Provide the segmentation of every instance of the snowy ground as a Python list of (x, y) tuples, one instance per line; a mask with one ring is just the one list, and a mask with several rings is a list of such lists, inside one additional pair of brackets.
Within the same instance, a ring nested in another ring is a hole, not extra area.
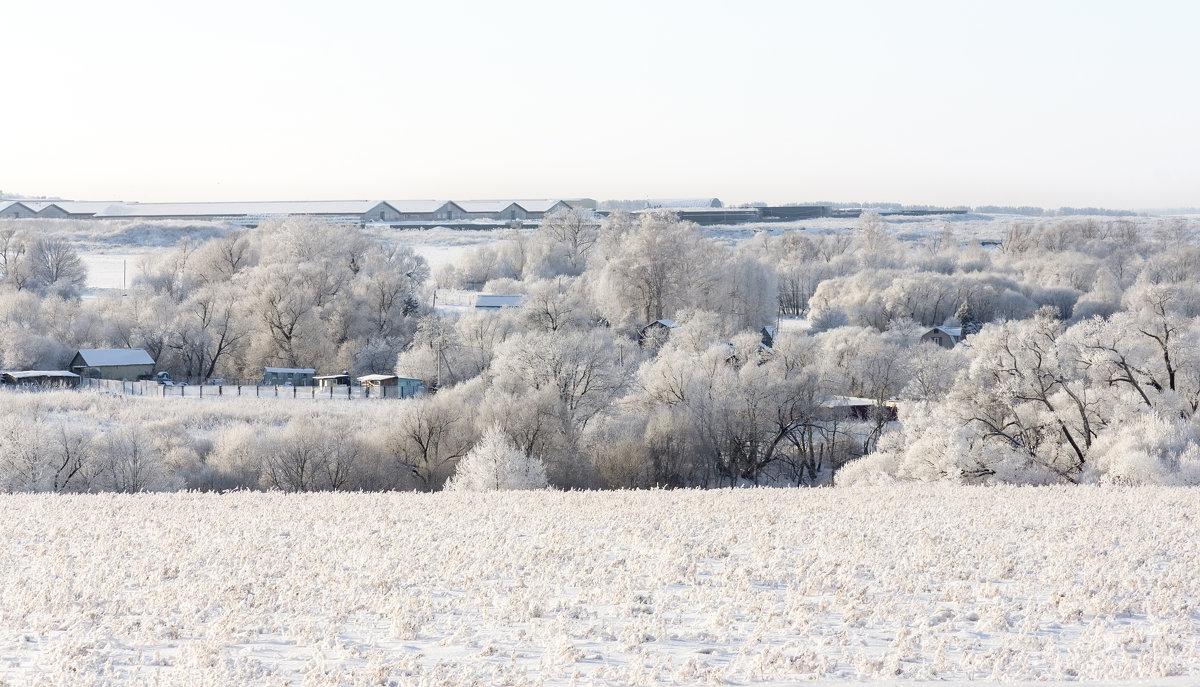
[(25, 495), (0, 497), (0, 684), (320, 685), (431, 684), (791, 684), (811, 680), (1088, 681), (1193, 684), (1200, 678), (1200, 490), (1155, 488), (896, 488), (496, 494), (208, 494), (72, 496)]

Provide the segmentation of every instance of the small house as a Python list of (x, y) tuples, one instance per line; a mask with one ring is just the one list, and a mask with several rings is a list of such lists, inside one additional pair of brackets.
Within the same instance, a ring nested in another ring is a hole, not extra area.
[(155, 361), (145, 349), (82, 349), (77, 352), (68, 366), (70, 371), (82, 377), (116, 380), (132, 380), (149, 378), (154, 373)]
[(2, 376), (2, 383), (21, 387), (64, 388), (74, 388), (80, 385), (80, 375), (67, 371), (53, 371), (31, 370), (29, 371), (12, 371), (4, 372)]
[(311, 368), (295, 368), (265, 367), (262, 385), (267, 386), (312, 386), (316, 370)]
[(930, 342), (947, 349), (952, 348), (963, 340), (963, 332), (962, 327), (937, 326), (931, 329), (924, 334), (919, 341), (924, 342)]
[(775, 326), (765, 326), (760, 331), (762, 336), (761, 341), (762, 345), (767, 348), (773, 348), (777, 334)]
[(678, 326), (673, 320), (667, 319), (659, 319), (641, 328), (638, 334), (638, 343), (640, 347), (651, 346), (656, 347), (666, 340), (669, 335), (670, 331)]

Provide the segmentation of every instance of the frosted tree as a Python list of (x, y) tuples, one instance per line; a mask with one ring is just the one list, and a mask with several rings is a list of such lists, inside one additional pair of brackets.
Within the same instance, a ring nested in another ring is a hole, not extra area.
[(447, 484), (447, 489), (461, 491), (529, 490), (545, 488), (547, 484), (545, 469), (541, 463), (516, 447), (497, 425), (485, 431), (479, 442), (459, 463), (454, 475)]

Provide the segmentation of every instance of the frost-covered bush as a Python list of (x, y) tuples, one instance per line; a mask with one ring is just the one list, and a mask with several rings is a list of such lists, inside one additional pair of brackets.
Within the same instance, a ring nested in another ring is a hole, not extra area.
[(1103, 433), (1093, 445), (1088, 469), (1084, 477), (1090, 481), (1141, 484), (1200, 485), (1200, 429), (1194, 419), (1173, 418), (1153, 412), (1145, 412), (1125, 420), (1118, 429)]
[(497, 425), (485, 431), (479, 442), (459, 463), (454, 475), (447, 484), (447, 490), (466, 491), (530, 490), (546, 488), (547, 484), (545, 469), (539, 460), (531, 457), (515, 446)]

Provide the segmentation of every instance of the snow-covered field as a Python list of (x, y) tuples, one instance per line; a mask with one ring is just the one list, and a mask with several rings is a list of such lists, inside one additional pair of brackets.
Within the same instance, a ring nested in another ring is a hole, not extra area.
[(1200, 681), (1200, 490), (1159, 488), (892, 488), (586, 493), (228, 494), (5, 496), (0, 501), (0, 684), (352, 685), (403, 684), (792, 684), (806, 680), (1117, 681), (1144, 678), (1181, 685)]

